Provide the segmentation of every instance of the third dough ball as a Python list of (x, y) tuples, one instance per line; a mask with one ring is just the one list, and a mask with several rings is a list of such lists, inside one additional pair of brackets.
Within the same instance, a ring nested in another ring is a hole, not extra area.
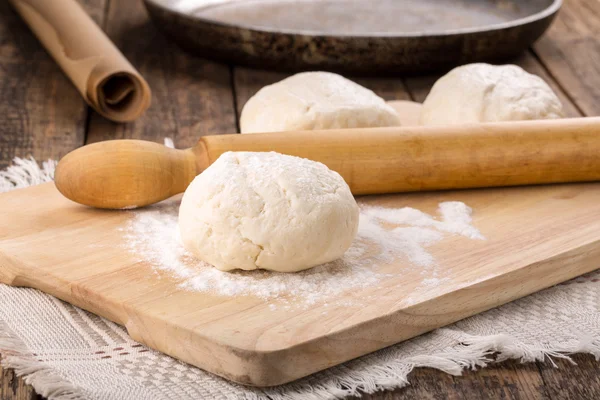
[(394, 109), (372, 91), (337, 74), (325, 72), (306, 72), (294, 75), (281, 81), (263, 88), (247, 101), (242, 111), (240, 121), (241, 133), (278, 132), (296, 130), (309, 130), (396, 126), (400, 124), (399, 116)]
[(421, 120), (421, 125), (444, 125), (468, 123), (544, 119), (560, 118), (564, 116), (561, 102), (548, 85), (539, 77), (528, 73), (516, 65), (507, 65), (497, 66), (481, 63), (461, 66), (454, 69), (437, 81), (432, 88), (423, 105)]

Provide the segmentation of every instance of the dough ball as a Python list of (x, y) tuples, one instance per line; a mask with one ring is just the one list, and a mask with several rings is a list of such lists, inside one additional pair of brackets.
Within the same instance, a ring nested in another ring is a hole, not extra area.
[(295, 272), (337, 259), (349, 248), (357, 232), (358, 226), (359, 210), (347, 184), (341, 176), (320, 163), (301, 158), (274, 153), (227, 152), (202, 173), (195, 178), (184, 194), (179, 211), (179, 228), (185, 248), (198, 258), (224, 271), (239, 269), (247, 270), (262, 269), (285, 272)]
[(262, 88), (246, 103), (242, 111), (240, 121), (241, 133), (278, 132), (296, 130), (316, 130), (340, 128), (380, 127), (400, 125), (399, 117), (394, 109), (373, 92), (337, 74), (325, 72), (307, 72), (294, 75), (274, 84)]
[(563, 118), (562, 104), (549, 86), (539, 77), (528, 73), (518, 66), (512, 65), (497, 66), (480, 63), (466, 65), (455, 68), (436, 82), (424, 102), (421, 117), (421, 125), (442, 125), (468, 123)]

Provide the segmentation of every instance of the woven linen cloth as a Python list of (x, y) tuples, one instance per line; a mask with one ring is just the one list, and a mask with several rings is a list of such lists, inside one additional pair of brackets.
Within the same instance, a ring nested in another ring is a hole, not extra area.
[[(552, 361), (552, 357), (568, 357), (569, 353), (584, 352), (600, 357), (600, 271), (595, 271), (586, 275), (394, 346), (376, 352), (286, 385), (265, 389), (245, 387), (225, 380), (150, 349), (132, 340), (121, 326), (33, 289), (15, 288), (0, 284), (0, 352), (3, 366), (15, 369), (38, 393), (51, 399), (101, 399), (105, 400), (144, 399), (327, 399), (402, 387), (409, 383), (409, 374), (415, 367), (433, 367), (454, 375), (466, 368), (484, 367), (490, 363), (515, 358), (527, 362), (542, 360)], [(14, 166), (0, 173), (0, 192), (43, 182), (52, 179), (54, 163), (45, 163), (41, 169), (34, 160), (16, 159)]]

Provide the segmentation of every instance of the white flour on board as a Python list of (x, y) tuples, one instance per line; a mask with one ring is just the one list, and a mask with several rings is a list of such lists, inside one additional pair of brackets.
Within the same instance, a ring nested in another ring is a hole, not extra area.
[[(245, 271), (223, 272), (191, 256), (182, 246), (177, 223), (179, 202), (170, 202), (131, 212), (133, 216), (129, 223), (122, 228), (127, 249), (143, 261), (151, 264), (155, 270), (168, 274), (179, 281), (179, 286), (186, 290), (209, 292), (224, 296), (250, 295), (266, 300), (280, 298), (293, 298), (294, 304), (307, 306), (319, 301), (325, 301), (349, 290), (374, 285), (389, 274), (380, 272), (378, 267), (399, 258), (407, 261), (405, 268), (418, 268), (423, 271), (430, 271), (420, 284), (428, 287), (437, 286), (443, 281), (435, 271), (436, 261), (427, 247), (442, 240), (446, 234), (461, 235), (471, 239), (484, 239), (483, 235), (471, 224), (472, 210), (462, 202), (444, 202), (439, 205), (440, 221), (430, 215), (413, 208), (385, 208), (362, 205), (358, 233), (351, 247), (341, 259), (297, 273), (282, 273), (266, 271)], [(402, 269), (393, 275), (402, 274)]]

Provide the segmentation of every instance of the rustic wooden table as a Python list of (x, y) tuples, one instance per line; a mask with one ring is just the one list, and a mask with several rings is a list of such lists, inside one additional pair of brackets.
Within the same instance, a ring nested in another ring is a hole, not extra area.
[[(153, 104), (146, 114), (135, 123), (120, 125), (105, 120), (90, 109), (5, 0), (0, 3), (0, 169), (10, 164), (13, 157), (32, 155), (38, 160), (58, 158), (81, 145), (108, 139), (136, 138), (161, 142), (164, 137), (172, 137), (177, 147), (192, 146), (201, 135), (237, 132), (239, 112), (246, 100), (262, 86), (280, 79), (285, 75), (224, 65), (189, 56), (163, 38), (149, 21), (140, 1), (83, 0), (85, 8), (147, 79), (153, 91)], [(411, 387), (365, 397), (372, 399), (473, 399), (478, 398), (509, 399), (600, 399), (600, 365), (590, 356), (574, 356), (577, 365), (556, 359), (557, 369), (550, 362), (522, 364), (512, 361), (479, 371), (471, 371), (458, 378), (434, 370), (420, 369), (411, 374)], [(549, 32), (529, 51), (513, 62), (545, 79), (559, 95), (570, 117), (600, 115), (600, 0), (567, 0)], [(436, 76), (399, 79), (355, 79), (387, 99), (410, 99), (422, 102)], [(10, 370), (0, 368), (0, 400), (32, 399), (40, 397)]]

